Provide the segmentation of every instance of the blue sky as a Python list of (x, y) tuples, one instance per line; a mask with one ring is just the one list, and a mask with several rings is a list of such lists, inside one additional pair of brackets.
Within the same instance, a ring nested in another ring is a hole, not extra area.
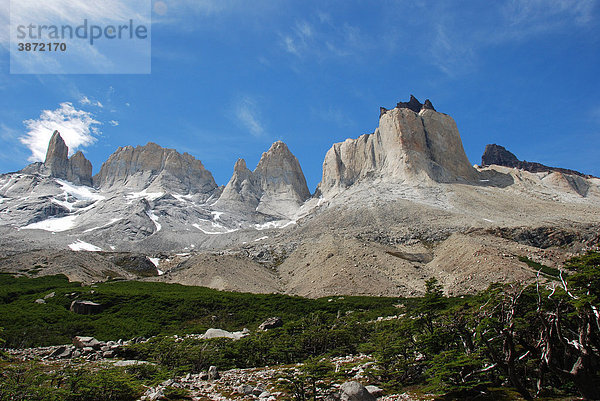
[[(456, 120), (469, 160), (478, 163), (486, 143), (499, 143), (523, 159), (577, 170), (600, 176), (600, 3), (594, 0), (452, 1), (396, 1), (166, 0), (153, 3), (151, 75), (10, 75), (6, 28), (0, 34), (0, 172), (19, 170), (38, 155), (45, 128), (57, 123), (73, 134), (70, 139), (93, 163), (94, 173), (118, 146), (145, 144), (150, 141), (194, 155), (212, 172), (218, 184), (227, 184), (237, 158), (244, 158), (252, 169), (273, 141), (284, 140), (299, 159), (312, 191), (320, 180), (323, 157), (333, 143), (374, 131), (378, 124), (379, 106), (390, 108), (413, 94), (422, 101), (429, 97), (437, 110), (451, 115)], [(5, 6), (0, 21), (6, 27), (9, 18)]]

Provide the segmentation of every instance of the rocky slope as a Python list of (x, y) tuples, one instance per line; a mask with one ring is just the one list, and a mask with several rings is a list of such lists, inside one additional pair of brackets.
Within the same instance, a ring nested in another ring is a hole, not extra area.
[[(554, 268), (575, 252), (598, 246), (600, 219), (600, 179), (557, 168), (532, 169), (500, 146), (487, 147), (482, 167), (472, 167), (465, 154), (456, 124), (451, 117), (435, 110), (430, 100), (422, 104), (414, 97), (390, 110), (382, 108), (375, 133), (333, 145), (324, 158), (323, 179), (312, 197), (298, 161), (283, 142), (274, 143), (252, 172), (240, 158), (226, 187), (218, 188), (210, 172), (194, 157), (150, 143), (144, 146), (119, 148), (104, 164), (91, 183), (91, 166), (80, 152), (67, 159), (68, 151), (58, 133), (53, 134), (45, 163), (35, 163), (18, 172), (0, 176), (0, 249), (11, 256), (10, 263), (0, 264), (0, 270), (28, 274), (32, 249), (49, 257), (56, 251), (102, 251), (86, 262), (86, 273), (82, 275), (80, 265), (67, 263), (70, 253), (65, 255), (63, 272), (77, 280), (103, 280), (110, 253), (123, 251), (146, 255), (166, 274), (151, 279), (242, 291), (279, 292), (316, 297), (333, 294), (408, 295), (422, 294), (425, 279), (436, 276), (451, 294), (484, 288), (492, 281), (532, 280), (536, 273), (518, 258), (525, 256)], [(58, 269), (41, 266), (35, 274), (57, 273)]]

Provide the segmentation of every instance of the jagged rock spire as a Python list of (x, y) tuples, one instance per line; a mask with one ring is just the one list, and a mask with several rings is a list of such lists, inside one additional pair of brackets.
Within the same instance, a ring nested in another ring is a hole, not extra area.
[(240, 159), (236, 162), (233, 175), (223, 192), (218, 203), (222, 204), (235, 205), (240, 210), (244, 209), (255, 211), (274, 216), (291, 217), (295, 211), (310, 195), (303, 172), (297, 159), (282, 141), (277, 141), (262, 156), (255, 170), (251, 171), (247, 168), (244, 160)]
[(92, 165), (90, 161), (86, 159), (81, 151), (76, 152), (71, 158), (67, 158), (69, 149), (58, 130), (54, 132), (50, 140), (44, 164), (47, 174), (55, 178), (65, 179), (78, 185), (83, 185), (92, 186)]
[(62, 137), (58, 131), (54, 131), (49, 142), (48, 148), (44, 165), (48, 170), (52, 177), (67, 179), (68, 163), (68, 149)]

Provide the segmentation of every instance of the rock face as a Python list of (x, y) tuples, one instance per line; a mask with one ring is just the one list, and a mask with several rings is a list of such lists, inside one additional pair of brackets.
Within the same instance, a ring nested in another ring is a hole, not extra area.
[(49, 143), (44, 165), (49, 172), (51, 177), (66, 179), (67, 178), (68, 164), (68, 148), (63, 139), (58, 131), (54, 131)]
[(494, 144), (488, 144), (485, 148), (484, 154), (482, 156), (482, 166), (486, 166), (494, 164), (509, 167), (517, 167), (519, 161), (517, 157), (512, 153), (507, 150), (502, 146)]
[(283, 142), (277, 140), (268, 151), (263, 154), (255, 170), (250, 172), (243, 159), (238, 160), (234, 168), (234, 174), (224, 190), (217, 204), (236, 206), (242, 210), (251, 210), (268, 215), (282, 217), (290, 217), (310, 196), (304, 175), (297, 159)]
[(587, 178), (591, 178), (592, 176), (568, 169), (547, 166), (540, 163), (535, 162), (521, 161), (512, 153), (502, 146), (494, 144), (487, 144), (482, 158), (482, 166), (498, 165), (508, 167), (512, 167), (535, 173), (542, 172), (558, 172), (563, 174), (574, 175)]
[(121, 188), (136, 191), (151, 189), (158, 191), (171, 191), (181, 194), (203, 194), (207, 197), (213, 193), (217, 186), (211, 173), (205, 169), (202, 163), (187, 153), (181, 154), (175, 150), (163, 148), (153, 142), (146, 145), (135, 147), (130, 146), (118, 148), (102, 166), (100, 171), (93, 179), (94, 185), (102, 189)]
[(92, 186), (92, 165), (90, 161), (86, 159), (82, 152), (78, 151), (69, 159), (66, 179), (71, 182), (80, 185)]
[(477, 172), (471, 165), (465, 154), (456, 124), (450, 116), (435, 111), (430, 101), (423, 105), (412, 95), (409, 102), (401, 102), (392, 110), (381, 109), (379, 126), (373, 134), (364, 135), (356, 139), (348, 139), (342, 143), (336, 143), (325, 156), (322, 181), (319, 185), (319, 189), (323, 194), (334, 188), (345, 188), (365, 179), (383, 179), (387, 181), (417, 181), (452, 182), (471, 181), (477, 179)]
[(69, 150), (59, 132), (55, 130), (49, 142), (49, 144), (44, 164), (37, 163), (31, 164), (21, 171), (28, 174), (35, 173), (40, 173), (55, 178), (64, 179), (78, 185), (92, 186), (92, 165), (90, 161), (86, 159), (81, 151), (76, 152), (71, 158), (67, 158)]

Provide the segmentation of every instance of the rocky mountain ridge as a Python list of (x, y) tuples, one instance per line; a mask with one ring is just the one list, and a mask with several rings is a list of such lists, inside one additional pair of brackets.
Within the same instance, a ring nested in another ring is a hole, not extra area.
[[(144, 146), (118, 148), (92, 179), (90, 162), (79, 152), (67, 159), (68, 149), (57, 132), (53, 135), (45, 162), (33, 164), (16, 173), (0, 174), (0, 248), (7, 258), (0, 271), (31, 273), (32, 252), (64, 251), (65, 261), (77, 252), (129, 252), (146, 255), (161, 273), (152, 279), (252, 292), (282, 292), (311, 296), (335, 294), (416, 295), (423, 291), (425, 278), (437, 277), (451, 293), (484, 288), (490, 281), (530, 280), (536, 275), (519, 257), (530, 257), (549, 266), (558, 266), (568, 255), (597, 245), (600, 220), (600, 179), (557, 169), (533, 172), (505, 164), (516, 159), (497, 152), (496, 162), (473, 167), (466, 157), (456, 123), (450, 116), (436, 111), (429, 100), (422, 104), (414, 97), (390, 110), (382, 109), (375, 133), (334, 144), (324, 157), (322, 182), (311, 196), (299, 162), (283, 142), (274, 143), (252, 172), (240, 158), (226, 187), (218, 187), (211, 174), (195, 157), (150, 143)], [(81, 274), (81, 265), (53, 265), (35, 274), (64, 272), (71, 277), (84, 280), (105, 279), (106, 261), (88, 259), (85, 274)]]

